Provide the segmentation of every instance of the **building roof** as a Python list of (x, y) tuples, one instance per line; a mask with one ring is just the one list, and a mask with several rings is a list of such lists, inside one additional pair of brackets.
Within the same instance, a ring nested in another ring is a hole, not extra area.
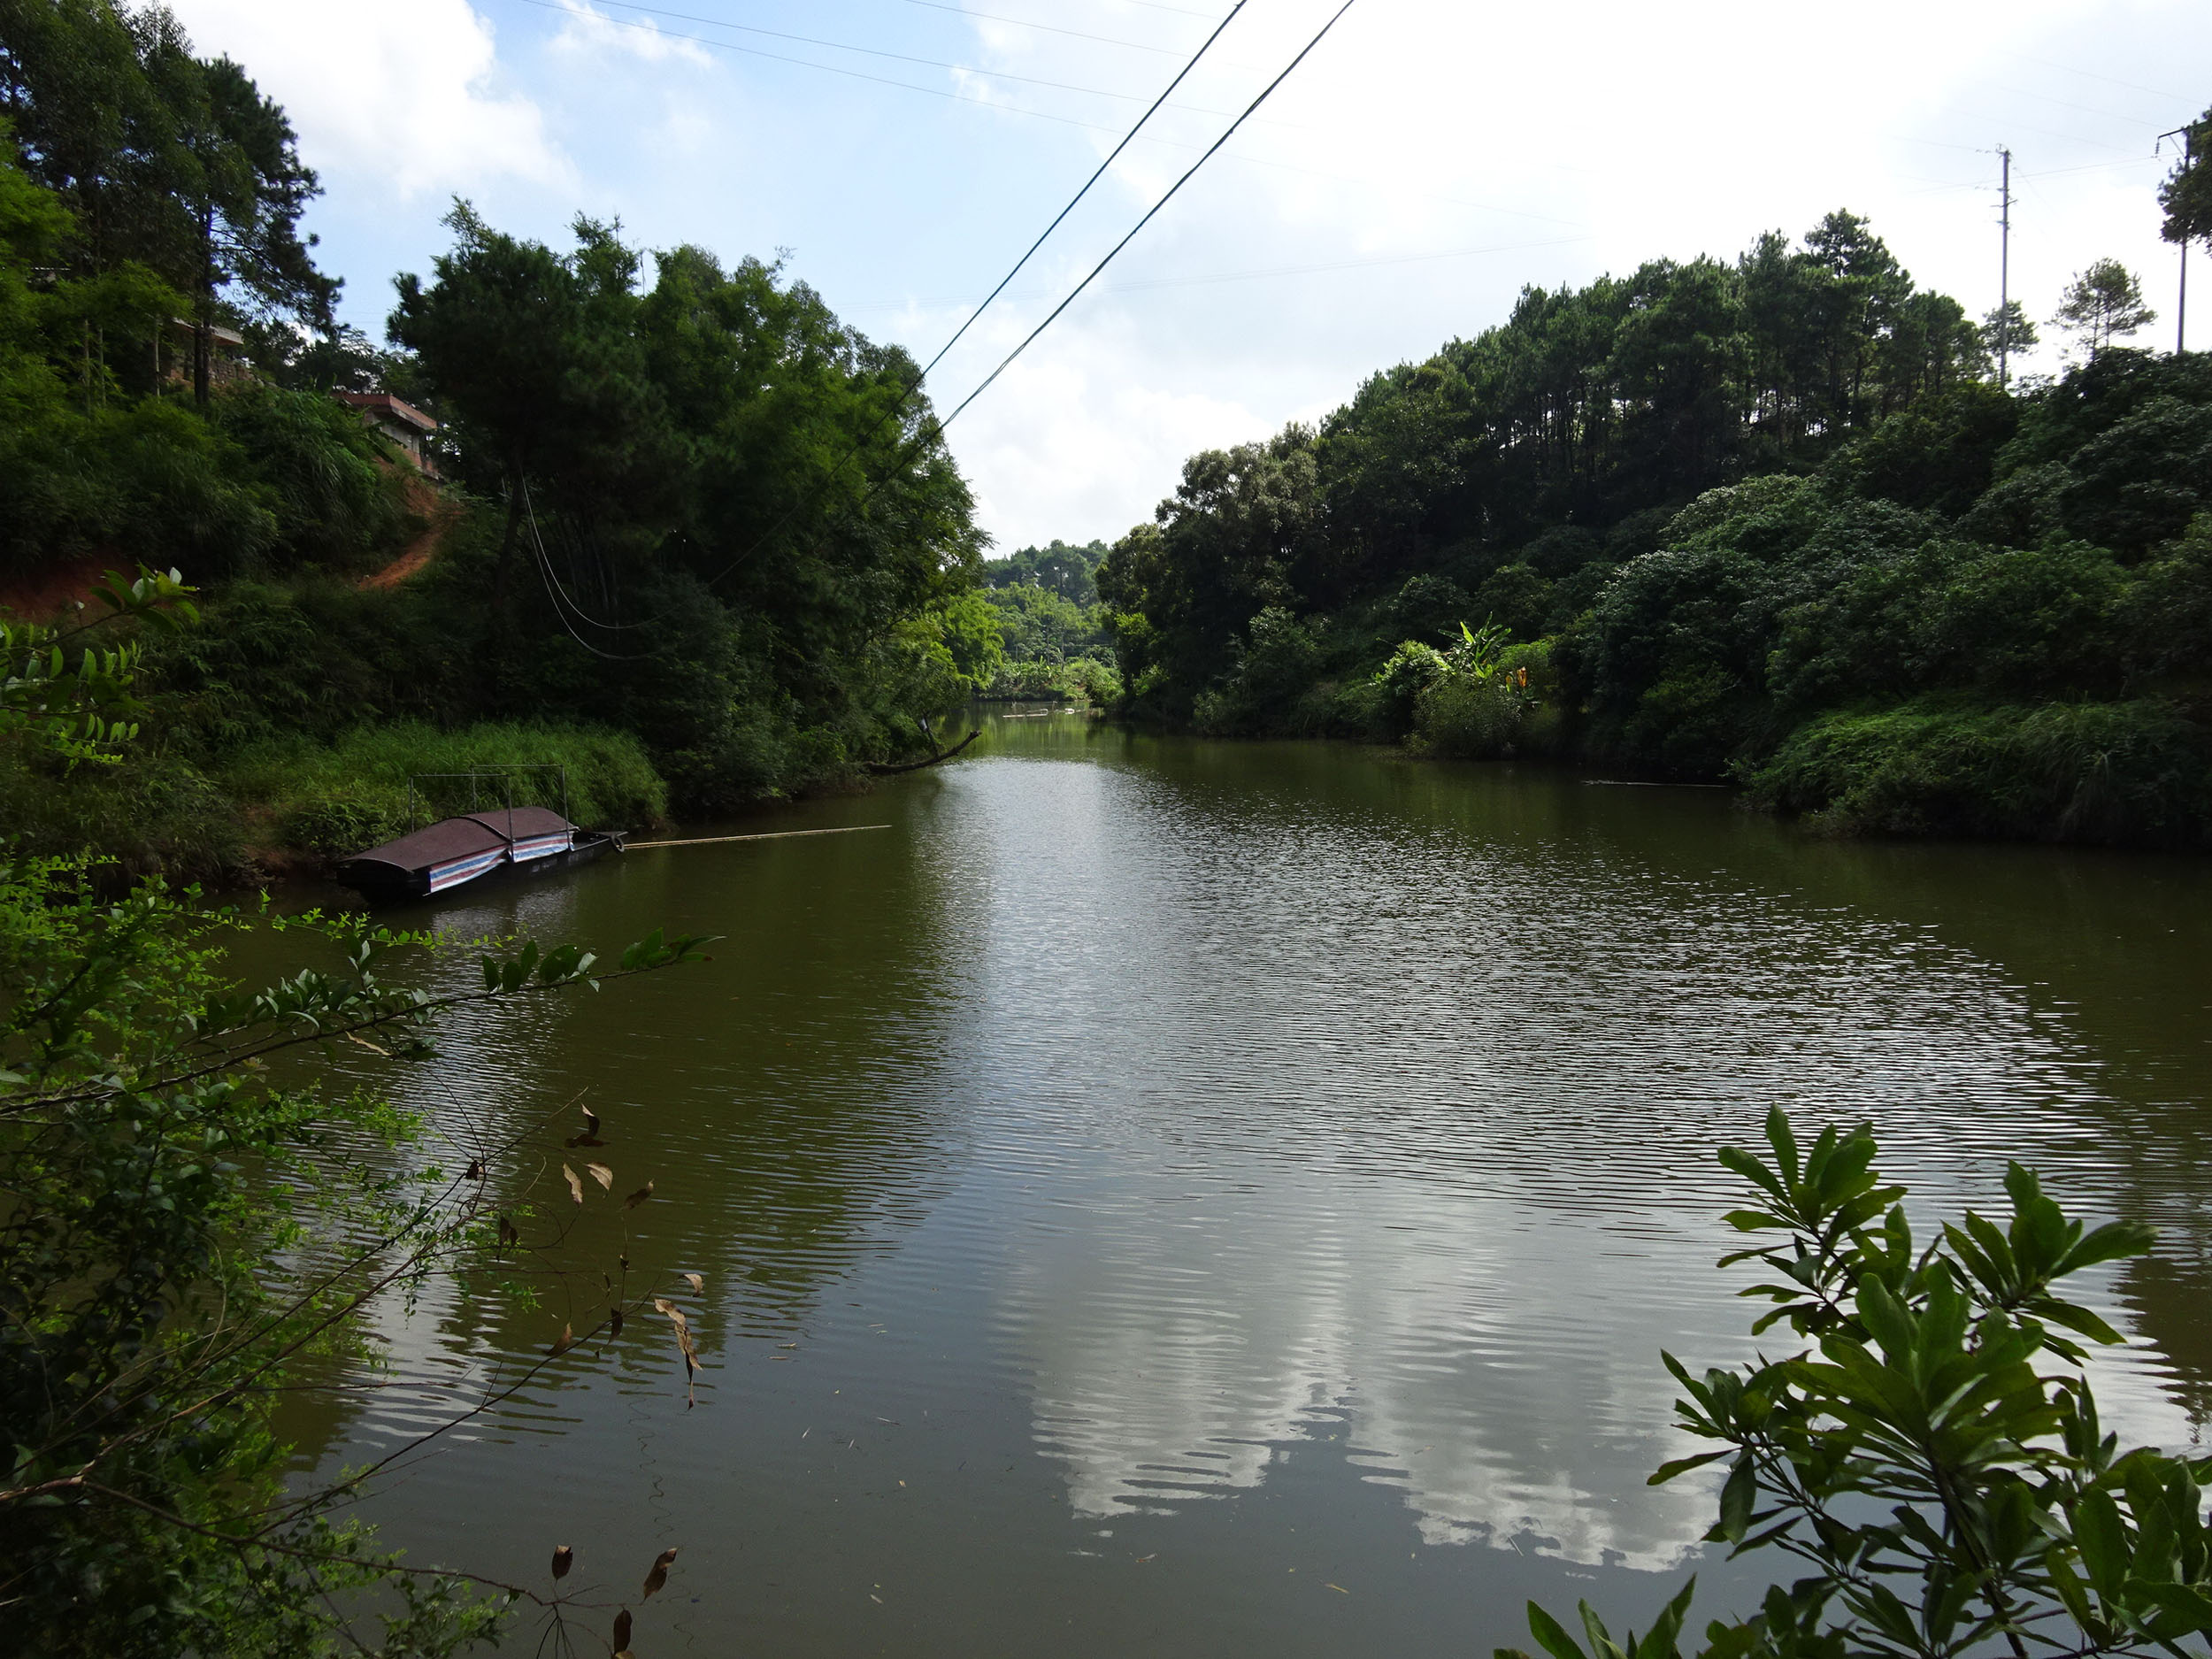
[(390, 415), (425, 432), (435, 431), (440, 423), (410, 404), (387, 393), (359, 393), (341, 391), (336, 394), (340, 400), (354, 407)]
[[(242, 334), (234, 330), (218, 325), (211, 325), (209, 330), (211, 337), (214, 340), (235, 348), (243, 348), (245, 342)], [(173, 317), (171, 320), (171, 328), (188, 334), (196, 333), (198, 325), (191, 319)]]
[(497, 808), (447, 818), (405, 836), (356, 855), (348, 863), (373, 861), (404, 870), (426, 869), (480, 852), (492, 850), (520, 841), (571, 831), (573, 827), (557, 813), (541, 807), (521, 806), (511, 809)]

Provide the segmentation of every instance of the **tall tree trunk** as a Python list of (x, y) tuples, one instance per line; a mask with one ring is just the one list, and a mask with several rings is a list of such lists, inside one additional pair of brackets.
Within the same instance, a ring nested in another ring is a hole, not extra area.
[(523, 502), (522, 472), (517, 464), (511, 469), (507, 522), (495, 569), (492, 603), (495, 617), (503, 618), (506, 615), (512, 557), (518, 539)]
[(203, 265), (201, 295), (195, 322), (194, 391), (196, 405), (204, 411), (210, 400), (212, 329), (211, 311), (214, 301), (215, 276), (212, 246), (213, 208), (211, 203), (202, 209), (201, 223)]

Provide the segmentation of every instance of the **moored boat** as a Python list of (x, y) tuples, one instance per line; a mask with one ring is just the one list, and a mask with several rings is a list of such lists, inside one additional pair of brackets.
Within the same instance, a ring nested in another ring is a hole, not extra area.
[(338, 865), (335, 879), (374, 900), (429, 897), (499, 876), (538, 874), (580, 863), (622, 844), (623, 832), (583, 832), (557, 812), (543, 807), (520, 806), (474, 811), (452, 817), (349, 857)]

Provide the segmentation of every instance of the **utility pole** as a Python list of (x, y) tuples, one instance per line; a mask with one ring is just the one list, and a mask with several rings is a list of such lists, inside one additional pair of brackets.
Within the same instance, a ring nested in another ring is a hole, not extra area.
[(2010, 331), (2008, 286), (2009, 209), (2010, 204), (2009, 179), (2011, 154), (2008, 147), (2001, 145), (1997, 150), (2001, 160), (2001, 297), (1999, 311), (2000, 371), (2001, 390), (2008, 388), (2008, 352)]
[[(2185, 235), (2180, 241), (2180, 258), (2177, 309), (2177, 355), (2185, 351), (2185, 319), (2188, 238)], [(2160, 134), (2154, 151), (2169, 138), (2178, 136), (2183, 140), (2185, 173), (2193, 159), (2193, 141), (2195, 129), (2193, 126)]]

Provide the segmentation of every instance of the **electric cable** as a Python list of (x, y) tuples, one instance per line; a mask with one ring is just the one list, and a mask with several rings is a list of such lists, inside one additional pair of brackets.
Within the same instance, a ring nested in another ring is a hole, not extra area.
[(938, 425), (941, 432), (979, 397), (1089, 287), (1092, 282), (1222, 147), (1250, 115), (1259, 108), (1319, 44), (1356, 0), (1344, 0), (1308, 43), (1211, 145), (1054, 310), (1008, 355), (1006, 358)]
[[(603, 4), (624, 10), (738, 32), (967, 74), (1133, 103), (1143, 101), (1141, 95), (1123, 93), (864, 46), (803, 35), (653, 6), (633, 0), (600, 0)], [(649, 32), (703, 44), (743, 50), (733, 43), (636, 24), (626, 19), (608, 17), (597, 20), (629, 27), (649, 27)], [(1196, 113), (1224, 117), (1231, 111), (1189, 105), (1176, 106)], [(526, 0), (529, 4), (578, 15), (552, 0)]]
[(949, 13), (971, 19), (990, 21), (1170, 57), (1177, 55), (1173, 49), (1090, 34), (1057, 26), (973, 11), (940, 0), (905, 0), (906, 4)]
[[(710, 589), (784, 529), (803, 507), (810, 507), (858, 452), (903, 411), (930, 374), (1083, 200), (1230, 26), (1249, 0), (1237, 0), (1174, 77), (1010, 270), (874, 425), (851, 444), (826, 472), (808, 498), (794, 503), (733, 560), (703, 584)], [(645, 626), (664, 618), (659, 617), (632, 622), (608, 623), (585, 616), (592, 625), (610, 632)], [(870, 489), (863, 503), (880, 488), (880, 482)]]
[[(535, 518), (526, 478), (522, 482), (524, 502), (530, 529), (534, 562), (549, 597), (552, 599), (556, 614), (571, 638), (592, 654), (608, 661), (623, 662), (647, 660), (651, 653), (624, 654), (605, 650), (583, 637), (570, 622), (562, 603), (566, 595), (550, 565)], [(632, 625), (600, 623), (586, 615), (578, 608), (578, 614), (583, 619), (604, 629)]]

